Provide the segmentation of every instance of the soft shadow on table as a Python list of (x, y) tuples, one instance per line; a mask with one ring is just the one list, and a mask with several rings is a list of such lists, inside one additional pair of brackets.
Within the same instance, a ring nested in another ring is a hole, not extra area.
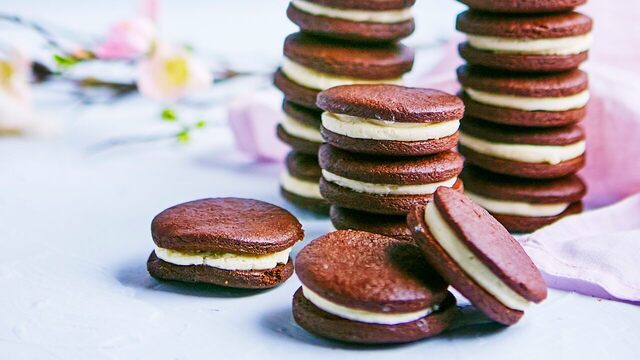
[[(403, 344), (381, 345), (364, 345), (348, 343), (324, 339), (313, 335), (307, 332), (295, 323), (290, 307), (285, 307), (270, 313), (265, 314), (261, 320), (260, 323), (265, 329), (275, 333), (282, 338), (311, 345), (333, 349), (354, 350), (376, 350), (395, 349), (400, 347), (413, 346), (430, 341), (427, 339), (412, 343)], [(492, 321), (479, 311), (471, 306), (461, 307), (461, 315), (455, 323), (451, 325), (450, 329), (434, 338), (461, 339), (470, 339), (497, 334), (506, 328), (506, 327)]]
[(156, 291), (188, 296), (219, 298), (234, 298), (251, 296), (264, 293), (271, 290), (238, 289), (228, 288), (214, 285), (182, 283), (177, 281), (160, 281), (155, 279), (150, 276), (146, 268), (146, 258), (142, 260), (138, 258), (123, 264), (118, 270), (115, 278), (124, 286), (143, 291)]
[(251, 176), (277, 176), (281, 168), (281, 164), (277, 162), (267, 162), (255, 161), (247, 158), (236, 152), (204, 152), (194, 155), (193, 160), (197, 165), (212, 168), (220, 168), (226, 171), (243, 174), (251, 174)]

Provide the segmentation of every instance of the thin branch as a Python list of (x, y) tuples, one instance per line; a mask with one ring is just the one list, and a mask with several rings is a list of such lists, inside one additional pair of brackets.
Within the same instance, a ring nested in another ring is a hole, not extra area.
[(41, 25), (33, 21), (27, 20), (19, 16), (0, 12), (0, 21), (4, 21), (9, 22), (26, 27), (36, 32), (42, 36), (48, 45), (64, 53), (68, 53), (66, 50), (62, 44), (55, 39), (55, 36)]

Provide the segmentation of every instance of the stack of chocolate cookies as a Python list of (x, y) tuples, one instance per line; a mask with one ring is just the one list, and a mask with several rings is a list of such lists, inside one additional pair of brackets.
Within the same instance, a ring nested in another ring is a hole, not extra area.
[(298, 206), (320, 213), (329, 213), (329, 203), (323, 199), (319, 191), (320, 169), (317, 159), (318, 150), (323, 142), (320, 132), (322, 111), (316, 106), (316, 97), (320, 91), (336, 86), (348, 84), (367, 84), (371, 83), (400, 84), (404, 74), (410, 71), (413, 65), (414, 54), (413, 50), (397, 42), (414, 31), (414, 22), (411, 10), (414, 0), (367, 1), (363, 0), (340, 1), (336, 0), (292, 0), (287, 11), (288, 18), (300, 28), (300, 32), (289, 35), (284, 41), (283, 62), (274, 77), (275, 86), (284, 93), (283, 118), (277, 129), (278, 138), (293, 148), (286, 161), (286, 169), (281, 176), (281, 192), (284, 197)]
[(458, 138), (458, 130), (464, 111), (464, 104), (458, 97), (436, 90), (381, 84), (377, 85), (343, 85), (322, 91), (317, 97), (317, 105), (323, 110), (321, 134), (326, 142), (319, 149), (319, 161), (322, 172), (320, 191), (323, 197), (331, 203), (331, 221), (336, 228), (362, 230), (405, 240), (411, 240), (411, 234), (406, 225), (406, 215), (414, 206), (426, 203), (431, 200), (436, 189), (442, 185), (462, 192), (462, 182), (458, 178), (463, 166), (462, 156), (450, 149), (455, 148)]
[(585, 165), (585, 133), (578, 124), (585, 116), (589, 95), (587, 74), (577, 68), (586, 60), (591, 43), (592, 19), (572, 9), (587, 0), (459, 0), (472, 8), (458, 15), (456, 26), (468, 38), (459, 47), (459, 53), (468, 64), (457, 69), (457, 76), (462, 88), (461, 93), (466, 109), (465, 117), (461, 124), (459, 151), (465, 156), (466, 166), (463, 176), (468, 196), (492, 213), (510, 232), (530, 232), (570, 214), (580, 212), (586, 188), (582, 180), (574, 174)]

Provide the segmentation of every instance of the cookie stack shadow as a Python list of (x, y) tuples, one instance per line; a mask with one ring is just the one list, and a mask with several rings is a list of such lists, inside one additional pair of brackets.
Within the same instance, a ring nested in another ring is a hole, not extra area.
[(320, 133), (322, 111), (316, 105), (316, 97), (320, 91), (339, 85), (373, 83), (401, 84), (403, 75), (412, 69), (414, 57), (413, 50), (397, 42), (414, 31), (414, 22), (411, 10), (414, 1), (373, 2), (347, 2), (304, 0), (292, 0), (287, 10), (287, 17), (299, 27), (301, 31), (289, 35), (284, 42), (282, 64), (274, 75), (274, 84), (284, 95), (283, 108), (284, 116), (276, 131), (278, 138), (291, 147), (280, 182), (281, 194), (290, 202), (299, 207), (321, 214), (328, 214), (330, 205), (320, 194), (319, 187), (321, 172), (317, 158), (319, 148), (324, 141)]
[(468, 63), (458, 68), (457, 77), (462, 89), (459, 95), (464, 101), (466, 109), (460, 130), (459, 151), (465, 158), (465, 169), (462, 175), (467, 195), (490, 212), (511, 232), (527, 233), (554, 222), (565, 216), (580, 212), (586, 189), (584, 182), (575, 174), (585, 165), (585, 133), (579, 123), (585, 116), (589, 95), (587, 74), (578, 68), (587, 58), (591, 40), (592, 19), (572, 9), (587, 0), (545, 1), (526, 2), (522, 1), (459, 0), (471, 8), (458, 15), (456, 29), (466, 35), (466, 41), (459, 45), (459, 54)]

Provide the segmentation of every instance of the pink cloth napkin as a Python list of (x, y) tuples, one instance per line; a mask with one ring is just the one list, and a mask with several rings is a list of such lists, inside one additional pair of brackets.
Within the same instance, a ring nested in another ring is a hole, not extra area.
[[(578, 9), (591, 15), (595, 21), (595, 44), (590, 53), (590, 60), (583, 69), (590, 74), (591, 99), (587, 118), (582, 123), (587, 133), (587, 165), (581, 174), (590, 188), (584, 203), (590, 211), (567, 218), (520, 239), (525, 249), (544, 274), (550, 287), (606, 298), (636, 302), (640, 302), (640, 196), (640, 185), (640, 75), (637, 67), (640, 62), (640, 31), (634, 31), (637, 15), (640, 11), (640, 1), (627, 1), (624, 6), (615, 6), (603, 1), (591, 1), (587, 6)], [(239, 149), (259, 160), (281, 160), (286, 152), (275, 136), (274, 129), (280, 115), (277, 100), (268, 105), (263, 97), (250, 97), (231, 108), (229, 122), (234, 131)], [(427, 73), (414, 79), (409, 85), (435, 88), (455, 93), (459, 87), (455, 79), (455, 68), (462, 63), (457, 54), (456, 47), (461, 38), (456, 38), (448, 44), (441, 62)]]

